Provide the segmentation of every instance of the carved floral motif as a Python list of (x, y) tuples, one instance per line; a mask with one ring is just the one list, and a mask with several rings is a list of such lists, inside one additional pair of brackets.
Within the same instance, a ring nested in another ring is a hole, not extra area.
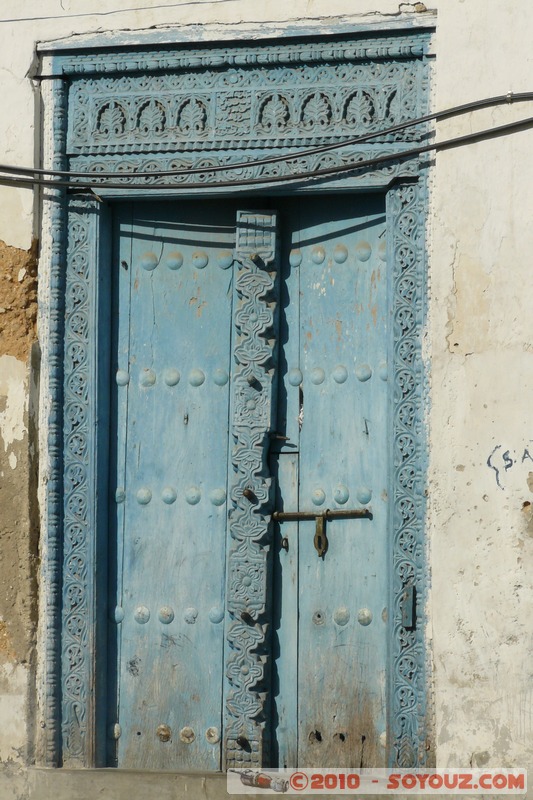
[(89, 463), (89, 391), (90, 373), (88, 350), (91, 311), (89, 305), (89, 228), (84, 201), (75, 200), (71, 208), (67, 256), (70, 267), (67, 273), (66, 287), (64, 372), (65, 376), (64, 403), (64, 531), (63, 614), (63, 722), (62, 731), (65, 760), (83, 759), (87, 732), (87, 710), (90, 692), (87, 671), (89, 636), (89, 613), (87, 587), (88, 580), (87, 553), (90, 538), (89, 517), (90, 494), (88, 473)]
[(265, 462), (265, 445), (271, 425), (275, 372), (272, 368), (276, 345), (273, 335), (276, 308), (275, 295), (277, 282), (274, 261), (276, 253), (276, 213), (238, 212), (236, 258), (238, 265), (236, 279), (237, 310), (235, 316), (236, 341), (233, 354), (236, 364), (233, 381), (232, 463), (236, 474), (231, 494), (230, 533), (234, 542), (229, 554), (227, 609), (232, 619), (226, 636), (231, 651), (226, 664), (226, 674), (230, 683), (226, 704), (225, 736), (227, 768), (252, 766), (259, 767), (264, 763), (265, 697), (265, 677), (269, 661), (267, 636), (269, 601), (268, 561), (270, 536), (269, 507), (271, 481)]
[(376, 114), (376, 109), (372, 97), (368, 91), (365, 90), (356, 92), (350, 96), (345, 105), (345, 118), (348, 125), (360, 128), (370, 128), (375, 120)]
[(137, 122), (136, 127), (142, 136), (150, 137), (156, 135), (162, 134), (165, 130), (166, 116), (163, 105), (159, 102), (152, 99), (144, 103), (140, 108), (137, 117)]
[[(394, 356), (394, 479), (393, 612), (392, 617), (393, 635), (392, 693), (390, 714), (393, 737), (393, 756), (395, 765), (402, 768), (421, 766), (426, 763), (428, 755), (425, 748), (427, 725), (424, 700), (425, 680), (423, 613), (425, 592), (423, 537), (424, 496), (423, 491), (423, 441), (421, 419), (421, 389), (424, 379), (421, 352), (420, 330), (423, 318), (422, 305), (424, 301), (420, 278), (423, 265), (424, 198), (423, 183), (397, 186), (389, 194), (394, 278), (393, 310)], [(402, 596), (407, 587), (415, 587), (417, 625), (412, 629), (404, 627), (402, 612)]]
[(276, 133), (281, 132), (287, 127), (290, 117), (289, 103), (286, 98), (278, 94), (274, 94), (266, 99), (263, 103), (260, 110), (258, 122), (259, 127), (270, 133)]
[(196, 98), (192, 98), (185, 101), (178, 113), (177, 126), (181, 133), (191, 135), (203, 133), (206, 128), (207, 114), (206, 105)]
[(305, 101), (302, 107), (302, 122), (303, 126), (307, 131), (315, 128), (324, 129), (329, 125), (333, 116), (333, 111), (328, 98), (324, 93), (316, 92)]
[(126, 125), (126, 116), (122, 106), (113, 101), (110, 101), (102, 106), (98, 112), (96, 124), (96, 130), (97, 134), (107, 138), (120, 135), (124, 133)]
[[(280, 136), (286, 137), (284, 144), (303, 144), (320, 139), (328, 140), (383, 129), (414, 116), (427, 94), (426, 66), (421, 60), (413, 59), (400, 62), (383, 59), (375, 63), (358, 62), (288, 65), (283, 68), (248, 66), (238, 70), (234, 68), (148, 75), (140, 77), (128, 76), (95, 78), (79, 78), (73, 81), (70, 97), (69, 151), (78, 153), (141, 152), (147, 149), (165, 149), (178, 140), (188, 148), (206, 148), (241, 147), (247, 142), (277, 143)], [(418, 129), (408, 129), (387, 137), (391, 141), (411, 141), (421, 135)]]

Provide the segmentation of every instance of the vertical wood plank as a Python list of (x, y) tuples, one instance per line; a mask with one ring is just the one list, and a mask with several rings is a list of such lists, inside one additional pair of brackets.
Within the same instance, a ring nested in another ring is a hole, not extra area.
[(372, 507), (373, 520), (334, 520), (327, 523), (329, 549), (323, 559), (318, 558), (313, 542), (312, 523), (300, 524), (299, 765), (348, 766), (384, 765), (385, 754), (379, 738), (385, 729), (385, 679), (387, 652), (387, 627), (382, 614), (387, 603), (387, 528), (386, 523), (387, 451), (387, 384), (379, 378), (380, 363), (386, 356), (385, 322), (387, 317), (386, 277), (378, 254), (384, 216), (381, 198), (343, 198), (329, 204), (327, 211), (310, 202), (301, 275), (301, 354), (304, 376), (305, 398), (301, 436), (300, 505), (307, 509)]
[[(292, 768), (298, 764), (298, 632), (298, 560), (299, 542), (297, 522), (285, 522), (276, 526), (273, 548), (273, 558), (272, 659), (272, 716), (273, 742), (271, 763), (275, 766)], [(294, 509), (298, 507), (298, 453), (281, 453), (272, 456), (272, 470), (277, 486), (276, 508)]]
[[(303, 395), (300, 355), (300, 266), (301, 262), (299, 205), (279, 200), (281, 249), (280, 264), (281, 274), (280, 297), (280, 333), (278, 393), (276, 432), (279, 437), (272, 438), (270, 445), (270, 457), (272, 473), (276, 482), (276, 510), (294, 510), (299, 508), (299, 447), (300, 413)], [(296, 767), (298, 759), (298, 578), (299, 526), (298, 522), (286, 522), (275, 525), (273, 561), (273, 625), (272, 713), (273, 739), (272, 764), (276, 766)]]
[(118, 765), (140, 768), (219, 770), (220, 766), (221, 710), (227, 465), (234, 218), (229, 206), (213, 202), (154, 208), (143, 204), (134, 207), (132, 260), (124, 270), (124, 293), (129, 295), (129, 331), (119, 329), (118, 346), (123, 356), (129, 337), (127, 363), (116, 365), (117, 394), (124, 392), (128, 398), (117, 402), (117, 429), (128, 426), (124, 447), (124, 484), (114, 487), (117, 509), (123, 506), (124, 534), (118, 555), (122, 577), (116, 613), (120, 646), (118, 661), (119, 716)]

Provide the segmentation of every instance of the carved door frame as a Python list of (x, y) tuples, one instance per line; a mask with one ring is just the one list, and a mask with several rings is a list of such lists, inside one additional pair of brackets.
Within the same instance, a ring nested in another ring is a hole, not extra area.
[[(242, 177), (263, 180), (255, 188), (264, 196), (281, 190), (267, 181), (271, 175), (293, 175), (385, 154), (393, 156), (421, 141), (425, 129), (420, 126), (321, 155), (297, 154), (323, 144), (330, 144), (428, 113), (429, 31), (397, 30), (384, 33), (354, 31), (349, 35), (202, 46), (120, 47), (89, 51), (62, 50), (43, 58), (42, 94), (45, 108), (44, 166), (57, 170), (99, 171), (150, 171), (196, 168), (197, 172), (175, 182), (163, 196), (211, 196), (229, 191), (216, 185), (220, 177), (233, 182), (232, 195), (238, 193)], [(105, 681), (96, 659), (105, 651), (107, 482), (105, 463), (107, 421), (105, 403), (108, 370), (106, 337), (111, 205), (122, 200), (154, 198), (153, 190), (127, 187), (136, 179), (123, 178), (124, 188), (70, 193), (59, 187), (46, 189), (43, 196), (43, 240), (40, 331), (45, 365), (41, 382), (44, 401), (42, 460), (46, 486), (43, 499), (43, 761), (48, 766), (101, 766), (105, 765)], [(392, 330), (389, 346), (393, 437), (389, 447), (393, 475), (389, 489), (392, 536), (391, 570), (388, 751), (391, 765), (411, 767), (431, 764), (424, 612), (428, 579), (424, 539), (426, 444), (424, 413), (426, 377), (421, 348), (426, 299), (426, 259), (427, 163), (413, 157), (318, 181), (280, 186), (284, 192), (380, 191), (386, 194)], [(266, 165), (259, 159), (282, 153), (292, 160)], [(208, 169), (228, 162), (223, 173)]]

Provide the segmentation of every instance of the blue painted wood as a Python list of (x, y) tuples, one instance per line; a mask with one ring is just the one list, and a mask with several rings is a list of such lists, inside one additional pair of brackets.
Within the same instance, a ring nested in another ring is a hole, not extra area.
[[(427, 99), (427, 35), (402, 34), (389, 37), (359, 36), (321, 42), (272, 43), (204, 49), (199, 54), (189, 47), (69, 54), (56, 60), (59, 72), (68, 75), (68, 110), (62, 100), (67, 81), (55, 81), (59, 115), (54, 135), (55, 163), (60, 165), (68, 153), (71, 165), (89, 171), (203, 166), (248, 160), (247, 175), (268, 177), (269, 168), (255, 163), (261, 156), (283, 153), (345, 135), (347, 126), (353, 133), (368, 130), (361, 115), (346, 116), (347, 106), (337, 102), (352, 85), (370, 93), (374, 107), (370, 127), (383, 121), (385, 96), (396, 106), (393, 119), (410, 118), (425, 112)], [(421, 415), (423, 391), (419, 336), (424, 317), (424, 174), (415, 160), (399, 168), (385, 168), (327, 183), (345, 189), (354, 186), (387, 189), (392, 178), (410, 176), (418, 180), (417, 185), (395, 185), (388, 189), (389, 255), (395, 346), (390, 348), (393, 384), (390, 412), (393, 423), (390, 451), (394, 466), (389, 495), (395, 499), (390, 515), (394, 577), (391, 593), (394, 622), (391, 631), (391, 761), (405, 767), (427, 762), (424, 705), (425, 673), (423, 627), (409, 632), (402, 627), (398, 604), (407, 581), (417, 581), (417, 613), (420, 620), (424, 602), (423, 500), (424, 436)], [(70, 512), (65, 504), (63, 520), (58, 515), (62, 439), (59, 409), (63, 402), (61, 385), (62, 327), (62, 216), (59, 211), (54, 220), (53, 277), (50, 296), (53, 336), (49, 356), (53, 370), (51, 385), (54, 407), (50, 428), (51, 478), (49, 485), (50, 603), (47, 622), (53, 634), (59, 598), (67, 583), (71, 586), (69, 615), (64, 616), (61, 636), (63, 697), (61, 716), (63, 760), (89, 765), (96, 762), (95, 734), (98, 723), (92, 688), (102, 695), (105, 687), (92, 684), (97, 657), (91, 631), (97, 623), (98, 575), (104, 563), (97, 544), (101, 523), (85, 525), (85, 519), (99, 520), (98, 503), (101, 495), (93, 457), (86, 462), (86, 453), (98, 453), (98, 432), (106, 395), (94, 389), (100, 377), (94, 364), (78, 386), (79, 415), (97, 422), (82, 429), (77, 453), (65, 441), (64, 462), (79, 460), (71, 485), (84, 515), (82, 530), (71, 525), (72, 539), (61, 569), (57, 568), (62, 546), (61, 526)], [(92, 203), (70, 214), (67, 227), (83, 246), (69, 249), (67, 270), (87, 313), (87, 329), (82, 326), (79, 351), (80, 361), (100, 350), (95, 330), (101, 297), (93, 291), (104, 264), (99, 265), (99, 223), (108, 214), (106, 204)], [(212, 108), (217, 108), (214, 88), (208, 82), (228, 71), (249, 83), (243, 108), (230, 119), (219, 112), (209, 134), (194, 125), (176, 146), (176, 102), (181, 105), (183, 76)], [(48, 763), (55, 763), (59, 743), (57, 733), (58, 698), (55, 639), (52, 635), (47, 657), (47, 727), (51, 731)], [(318, 91), (336, 110), (324, 133), (317, 117), (300, 114)], [(291, 111), (276, 117), (277, 127), (269, 139), (264, 125), (277, 95), (283, 95)], [(172, 114), (163, 122), (153, 103), (154, 83), (168, 74), (164, 108)], [(124, 102), (129, 110), (128, 125), (107, 119), (108, 103)], [(80, 378), (79, 360), (64, 361), (64, 386), (73, 386)], [(298, 169), (310, 169), (331, 163), (332, 155), (298, 160)], [(81, 323), (76, 303), (66, 303), (66, 324), (74, 329)], [(403, 134), (394, 142), (378, 141), (374, 147), (381, 153), (405, 147)], [(206, 196), (214, 191), (216, 175), (205, 172)], [(340, 150), (336, 157), (345, 162), (365, 154)], [(224, 176), (236, 181), (242, 173), (229, 167)], [(380, 78), (385, 67), (397, 76), (389, 82)], [(69, 122), (68, 142), (62, 122), (66, 109)], [(250, 148), (242, 149), (242, 133), (246, 130)], [(259, 92), (266, 103), (254, 105), (251, 100)], [(356, 74), (348, 85), (344, 76), (355, 67)], [(325, 184), (307, 187), (308, 192), (323, 191)], [(278, 73), (288, 84), (270, 81)], [(97, 302), (86, 304), (86, 290)], [(279, 168), (290, 172), (293, 167), (285, 162)], [(302, 87), (308, 83), (310, 94), (303, 96)], [(123, 194), (129, 194), (127, 178)]]
[[(281, 307), (279, 327), (272, 312), (273, 267), (260, 266), (275, 255), (274, 245), (261, 255), (260, 240), (243, 252), (235, 249), (235, 204), (174, 204), (156, 209), (142, 203), (124, 209), (118, 219), (115, 392), (116, 452), (112, 460), (116, 494), (112, 558), (117, 574), (113, 648), (117, 672), (110, 718), (116, 719), (116, 765), (220, 769), (220, 739), (226, 724), (227, 758), (232, 765), (270, 763), (282, 766), (384, 766), (386, 757), (389, 603), (392, 575), (389, 501), (392, 424), (390, 413), (391, 273), (387, 263), (384, 197), (380, 195), (330, 196), (326, 205), (317, 198), (276, 199), (281, 221)], [(287, 511), (370, 507), (373, 519), (327, 521), (329, 549), (322, 559), (315, 552), (313, 521), (276, 525), (271, 590), (268, 577), (269, 534), (263, 516), (269, 502), (266, 454), (275, 481), (275, 508)], [(265, 623), (272, 625), (272, 669), (267, 671), (268, 639), (255, 637)], [(225, 656), (222, 618), (226, 617), (228, 645)], [(271, 301), (262, 311), (254, 293)], [(226, 491), (232, 498), (227, 527)], [(269, 346), (260, 331), (271, 330)], [(242, 495), (250, 488), (255, 501)], [(251, 748), (237, 744), (242, 736)]]
[(117, 355), (115, 361), (117, 455), (114, 487), (117, 573), (116, 600), (118, 717), (117, 764), (126, 767), (219, 769), (220, 760), (221, 704), (228, 442), (228, 425), (234, 222), (230, 207), (188, 204), (163, 208), (135, 205), (131, 224), (122, 224), (118, 277)]
[[(62, 665), (63, 675), (62, 697), (63, 711), (62, 737), (64, 748), (63, 763), (78, 766), (88, 757), (91, 763), (102, 765), (105, 759), (104, 739), (96, 734), (105, 725), (105, 701), (106, 677), (97, 663), (96, 654), (106, 663), (106, 610), (107, 530), (108, 385), (109, 361), (108, 338), (104, 332), (109, 331), (109, 274), (100, 266), (107, 256), (109, 241), (107, 226), (97, 213), (97, 201), (91, 197), (72, 197), (69, 206), (68, 268), (67, 272), (64, 344), (65, 377), (64, 392), (64, 508), (62, 613), (63, 617)], [(87, 574), (95, 575), (87, 592), (86, 587)]]
[[(387, 500), (389, 473), (388, 387), (386, 361), (389, 336), (384, 204), (380, 196), (344, 197), (321, 202), (309, 199), (283, 206), (286, 242), (281, 260), (286, 278), (284, 352), (285, 370), (280, 407), (287, 406), (286, 441), (279, 456), (279, 495), (284, 510), (320, 510), (372, 506), (373, 520), (339, 520), (326, 523), (330, 549), (320, 560), (313, 545), (314, 522), (281, 523), (279, 536), (288, 538), (289, 550), (278, 549), (278, 590), (283, 598), (275, 625), (279, 644), (276, 668), (280, 683), (276, 704), (278, 721), (277, 740), (282, 764), (288, 758), (302, 766), (384, 766), (386, 754), (381, 737), (386, 728), (387, 608), (390, 571)], [(298, 460), (298, 490), (294, 476), (284, 462)], [(293, 717), (286, 729), (283, 725), (288, 707)]]
[[(411, 185), (399, 185), (392, 187), (387, 196), (388, 239), (387, 244), (388, 258), (391, 263), (390, 280), (392, 304), (392, 334), (389, 345), (393, 391), (391, 395), (392, 438), (391, 443), (391, 461), (394, 469), (390, 481), (393, 576), (391, 587), (391, 644), (389, 729), (391, 733), (390, 762), (406, 768), (428, 762), (432, 757), (422, 734), (428, 727), (428, 708), (424, 688), (430, 666), (424, 661), (425, 645), (424, 615), (429, 577), (425, 568), (424, 539), (423, 535), (426, 506), (424, 479), (427, 463), (427, 447), (423, 401), (426, 378), (423, 359), (421, 334), (426, 313), (426, 276), (421, 267), (425, 250), (424, 208), (427, 203), (427, 189), (424, 180)], [(402, 618), (403, 593), (406, 587), (414, 585), (416, 590), (416, 626), (405, 628)]]
[[(270, 444), (270, 465), (276, 480), (276, 510), (289, 511), (299, 508), (299, 422), (302, 397), (302, 376), (299, 365), (300, 291), (300, 221), (295, 203), (291, 206), (285, 200), (279, 203), (282, 228), (281, 255), (280, 322), (278, 367), (279, 371), (276, 434)], [(273, 646), (272, 764), (289, 767), (298, 764), (298, 698), (297, 675), (298, 653), (298, 570), (299, 548), (298, 523), (288, 522), (275, 526), (273, 556)]]
[[(335, 18), (321, 20), (321, 38), (330, 35), (359, 35), (363, 32), (375, 33), (381, 31), (399, 30), (404, 36), (407, 29), (434, 29), (436, 25), (436, 14), (433, 10), (428, 12), (401, 16), (396, 19), (376, 20), (365, 23), (358, 21), (356, 25), (343, 19), (339, 20)], [(262, 39), (274, 39), (316, 36), (316, 25), (307, 25), (304, 19), (295, 25), (290, 23), (274, 26), (264, 25), (256, 32), (247, 27), (231, 30), (231, 38), (236, 41), (254, 39), (260, 34)], [(64, 53), (70, 50), (78, 50), (82, 47), (93, 51), (109, 47), (109, 34), (79, 34), (69, 40), (62, 39), (36, 43), (37, 53), (50, 54), (55, 52)], [(175, 44), (177, 33), (165, 30), (143, 31), (140, 36), (138, 32), (126, 31), (117, 31), (113, 37), (113, 45), (122, 47), (143, 46), (162, 47)], [(191, 25), (186, 27), (180, 26), (179, 35), (181, 41), (197, 43), (206, 33), (204, 26)], [(72, 70), (72, 63), (60, 57), (43, 65), (43, 74), (49, 75), (55, 62), (56, 69)], [(219, 29), (212, 28), (208, 37), (214, 41), (218, 41), (228, 33), (223, 26)]]
[[(49, 316), (49, 345), (47, 354), (49, 367), (49, 388), (51, 404), (48, 426), (48, 439), (49, 459), (44, 516), (46, 535), (47, 554), (43, 561), (43, 588), (45, 592), (45, 619), (46, 629), (44, 671), (45, 685), (44, 708), (44, 765), (52, 767), (58, 766), (62, 758), (61, 728), (65, 721), (61, 705), (62, 655), (62, 586), (64, 567), (62, 563), (63, 515), (63, 460), (64, 456), (63, 427), (64, 377), (68, 370), (64, 362), (64, 335), (66, 315), (64, 262), (67, 238), (66, 190), (53, 187), (50, 197), (52, 201), (48, 211), (52, 245), (49, 266), (50, 271)], [(53, 112), (52, 133), (54, 140), (53, 169), (64, 170), (66, 161), (67, 91), (63, 81), (59, 80), (52, 83)], [(81, 595), (85, 594), (86, 586), (82, 586)]]
[[(297, 677), (298, 655), (298, 573), (299, 551), (298, 522), (288, 522), (277, 526), (274, 532), (273, 563), (272, 654), (272, 687), (271, 729), (272, 733), (271, 765), (290, 768), (298, 763), (298, 692)], [(299, 452), (284, 452), (271, 454), (271, 468), (276, 480), (276, 508), (289, 510), (298, 509), (298, 474)]]
[(269, 633), (271, 614), (271, 547), (272, 527), (270, 521), (272, 486), (267, 460), (268, 448), (275, 418), (278, 340), (278, 216), (275, 211), (237, 210), (236, 220), (234, 318), (232, 349), (232, 365), (231, 437), (229, 533), (227, 564), (227, 610), (225, 672), (224, 762), (227, 769), (239, 767), (260, 767), (269, 761), (270, 654)]

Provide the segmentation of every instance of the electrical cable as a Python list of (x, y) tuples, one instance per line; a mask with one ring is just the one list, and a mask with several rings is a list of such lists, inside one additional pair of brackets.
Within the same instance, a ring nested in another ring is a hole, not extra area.
[(90, 176), (100, 179), (115, 178), (120, 174), (120, 178), (153, 178), (155, 174), (159, 177), (199, 174), (225, 171), (229, 169), (235, 170), (293, 160), (294, 159), (324, 154), (344, 147), (358, 145), (376, 138), (390, 135), (410, 127), (434, 120), (439, 121), (449, 117), (491, 106), (533, 100), (533, 92), (510, 93), (473, 101), (406, 121), (382, 130), (368, 133), (354, 138), (292, 153), (258, 159), (251, 162), (174, 170), (165, 170), (157, 172), (103, 172), (93, 173), (13, 166), (0, 164), (0, 172), (21, 175), (44, 175), (83, 178)]
[[(419, 146), (395, 153), (382, 155), (352, 163), (323, 168), (317, 170), (289, 175), (268, 175), (255, 178), (219, 181), (215, 183), (196, 182), (182, 183), (144, 183), (130, 184), (109, 182), (81, 181), (75, 182), (71, 181), (41, 178), (0, 176), (0, 183), (7, 185), (37, 185), (54, 188), (66, 187), (77, 192), (102, 190), (102, 189), (125, 190), (175, 190), (189, 191), (193, 189), (210, 189), (262, 185), (282, 182), (291, 183), (308, 179), (313, 180), (376, 166), (384, 163), (407, 159), (433, 150), (437, 151), (480, 140), (496, 135), (526, 128), (533, 125), (533, 116), (513, 122), (448, 139)], [(202, 171), (207, 174), (211, 170), (207, 168)], [(151, 178), (158, 173), (149, 173)], [(229, 165), (228, 170), (233, 168)]]
[(94, 17), (107, 16), (117, 14), (144, 11), (152, 11), (160, 9), (166, 9), (179, 8), (192, 5), (201, 5), (211, 3), (231, 2), (231, 0), (186, 0), (185, 2), (165, 4), (159, 4), (151, 6), (144, 6), (120, 9), (115, 9), (107, 11), (98, 11), (58, 15), (52, 15), (35, 17), (1, 18), (0, 23), (31, 22), (39, 22), (60, 19), (60, 20), (84, 17)]

